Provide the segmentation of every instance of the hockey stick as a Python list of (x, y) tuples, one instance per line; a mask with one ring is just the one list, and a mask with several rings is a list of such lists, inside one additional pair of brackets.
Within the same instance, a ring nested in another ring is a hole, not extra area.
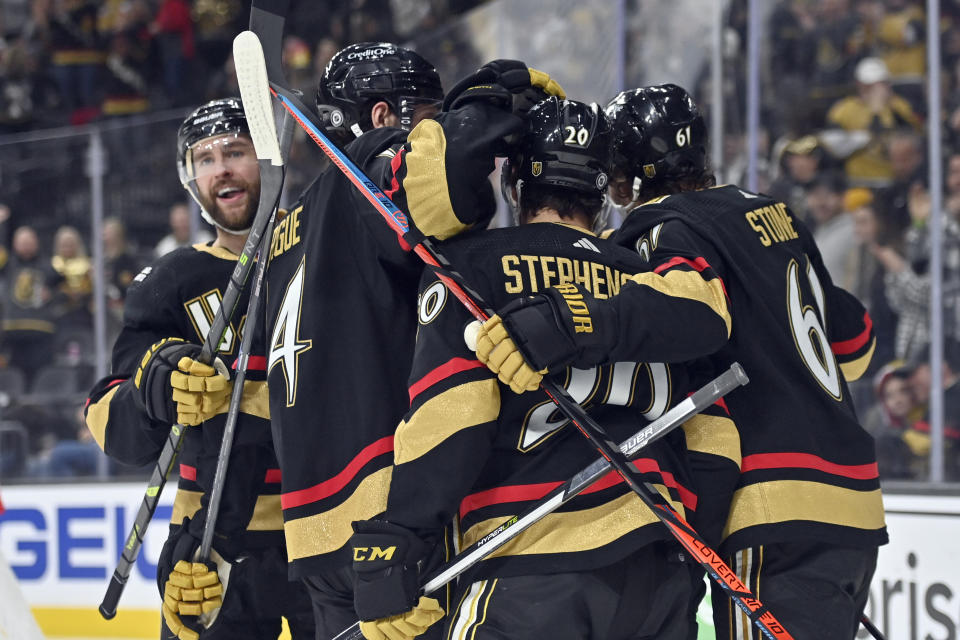
[[(607, 460), (600, 458), (552, 491), (521, 514), (508, 520), (460, 553), (452, 560), (434, 571), (422, 581), (421, 591), (426, 595), (435, 592), (471, 568), (540, 520), (568, 502), (611, 471), (611, 467)], [(718, 400), (736, 387), (747, 384), (748, 380), (739, 363), (734, 363), (728, 370), (698, 390), (622, 443), (618, 448), (626, 457), (633, 458), (647, 445), (659, 439)], [(359, 640), (362, 636), (358, 622), (338, 634), (331, 640)]]
[[(279, 200), (284, 174), (283, 164), (275, 132), (271, 141), (263, 140), (264, 146), (257, 146), (257, 154), (260, 167), (261, 191), (260, 202), (246, 241), (232, 273), (219, 310), (213, 320), (197, 360), (209, 364), (213, 359), (238, 305), (239, 298), (253, 267), (253, 258), (260, 244), (261, 237)], [(147, 528), (156, 509), (160, 496), (181, 449), (184, 436), (184, 426), (174, 424), (154, 468), (143, 499), (99, 609), (105, 619), (112, 619), (116, 614), (117, 606), (142, 543)], [(247, 118), (252, 132), (255, 126)], [(273, 198), (264, 197), (264, 194), (273, 194)]]
[[(561, 386), (546, 378), (540, 385), (558, 407), (587, 438), (639, 497), (727, 594), (748, 616), (767, 638), (784, 640), (793, 638), (775, 618), (747, 589), (735, 574), (658, 492), (643, 481), (640, 472), (633, 467), (599, 425), (589, 417)], [(429, 240), (410, 225), (406, 215), (339, 149), (328, 140), (312, 116), (296, 95), (271, 78), (271, 91), (331, 160), (359, 190), (393, 228), (446, 286), (468, 309), (477, 320), (486, 321), (492, 313), (475, 293), (471, 291)]]
[[(279, 193), (274, 197), (261, 190), (261, 199), (265, 198), (275, 206), (262, 240), (253, 288), (248, 304), (247, 319), (237, 358), (235, 379), (209, 501), (201, 540), (199, 562), (205, 562), (209, 559), (236, 428), (251, 344), (255, 330), (261, 297), (262, 282), (269, 257), (269, 250)], [(259, 157), (272, 157), (274, 153), (279, 154), (281, 165), (285, 162), (292, 136), (292, 121), (285, 111), (283, 116), (282, 137), (278, 145), (272, 104), (265, 90), (266, 74), (260, 42), (252, 32), (246, 31), (236, 36), (233, 46), (234, 59), (241, 97), (252, 140)]]

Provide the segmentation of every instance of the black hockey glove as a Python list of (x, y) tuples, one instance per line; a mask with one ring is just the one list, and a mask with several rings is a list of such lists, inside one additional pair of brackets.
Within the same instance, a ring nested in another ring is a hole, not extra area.
[(429, 552), (428, 545), (406, 528), (383, 521), (370, 520), (353, 523), (354, 534), (349, 542), (353, 555), (353, 566), (356, 576), (354, 595), (355, 610), (361, 621), (361, 631), (368, 640), (384, 640), (398, 636), (413, 637), (421, 634), (431, 625), (443, 617), (444, 611), (437, 600), (419, 595), (419, 564)]
[[(513, 301), (485, 323), (476, 336), (477, 357), (516, 393), (536, 389), (544, 373), (570, 365), (585, 368), (607, 361), (611, 349), (616, 343), (618, 324), (614, 309), (598, 300), (572, 282), (545, 289), (543, 293)], [(525, 365), (518, 366), (518, 353)], [(530, 373), (535, 371), (540, 377)]]
[(564, 100), (565, 93), (561, 86), (546, 73), (530, 68), (523, 61), (500, 59), (484, 64), (478, 71), (462, 80), (445, 96), (443, 110), (448, 111), (474, 100), (483, 100), (492, 102), (518, 115), (525, 115), (531, 107), (549, 96), (556, 96)]
[(185, 342), (179, 338), (166, 338), (154, 344), (144, 355), (134, 378), (134, 384), (139, 392), (138, 397), (150, 419), (166, 424), (196, 425), (216, 415), (227, 412), (231, 388), (226, 367), (220, 362), (216, 367), (203, 364), (195, 359), (201, 351), (201, 346)]

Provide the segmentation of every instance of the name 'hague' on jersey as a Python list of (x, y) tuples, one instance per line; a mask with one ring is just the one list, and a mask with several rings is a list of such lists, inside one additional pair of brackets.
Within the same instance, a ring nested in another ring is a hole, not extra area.
[[(541, 390), (516, 395), (498, 381), (465, 344), (462, 331), (473, 317), (429, 271), (422, 278), (418, 309), (419, 329), (409, 387), (411, 407), (396, 433), (393, 477), (385, 519), (414, 531), (420, 538), (437, 540), (452, 516), (459, 517), (460, 543), (465, 546), (481, 539), (592, 462), (597, 453)], [(548, 286), (578, 280), (586, 289), (601, 295), (615, 289), (642, 265), (636, 255), (588, 232), (562, 224), (536, 223), (457, 238), (443, 244), (443, 253), (477, 292), (495, 308)], [(614, 472), (498, 550), (473, 573), (470, 578), (581, 570), (605, 566), (647, 544), (670, 536)], [(686, 369), (658, 363), (611, 362), (587, 369), (568, 368), (553, 374), (617, 442), (623, 440), (687, 395)], [(689, 483), (684, 455), (684, 436), (679, 430), (644, 449), (634, 464), (681, 513), (695, 511), (698, 500)]]
[[(204, 340), (221, 305), (223, 290), (236, 264), (237, 256), (221, 248), (200, 244), (175, 250), (144, 269), (135, 277), (127, 295), (123, 328), (113, 348), (111, 374), (94, 385), (87, 408), (87, 425), (106, 453), (128, 464), (139, 465), (155, 461), (162, 448), (172, 425), (153, 423), (137, 405), (132, 378), (145, 352), (158, 341), (173, 337), (200, 345)], [(218, 519), (218, 532), (231, 531), (239, 548), (282, 545), (279, 495), (279, 471), (270, 438), (268, 397), (266, 383), (262, 341), (254, 340), (245, 383), (226, 490)], [(211, 488), (226, 417), (224, 413), (213, 417), (199, 427), (187, 427), (179, 460), (180, 479), (171, 522), (178, 525), (185, 517), (193, 517), (205, 501), (205, 492)], [(234, 319), (227, 327), (217, 355), (231, 371), (237, 357), (249, 292), (242, 291)], [(195, 518), (190, 529), (202, 530), (203, 518)]]
[[(695, 292), (719, 280), (727, 299), (729, 340), (718, 340), (709, 359), (718, 370), (737, 359), (751, 378), (750, 388), (733, 392), (725, 399), (739, 431), (742, 451), (741, 474), (724, 531), (724, 548), (733, 549), (805, 536), (842, 544), (871, 546), (887, 540), (872, 438), (858, 424), (847, 383), (860, 377), (869, 363), (875, 343), (869, 315), (851, 294), (833, 285), (810, 232), (783, 203), (729, 185), (661, 197), (634, 209), (612, 239), (638, 252), (654, 272), (629, 291), (643, 324), (655, 330), (659, 319), (641, 314), (647, 288), (662, 287), (664, 281), (685, 279), (687, 292)], [(716, 320), (716, 315), (704, 306), (685, 315), (691, 332)], [(642, 344), (634, 353), (644, 353)]]

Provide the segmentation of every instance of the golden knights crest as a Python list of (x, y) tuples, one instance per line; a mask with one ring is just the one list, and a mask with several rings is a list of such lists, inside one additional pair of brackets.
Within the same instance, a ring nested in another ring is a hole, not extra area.
[(534, 177), (538, 177), (542, 172), (542, 161), (533, 161), (531, 164), (531, 172)]

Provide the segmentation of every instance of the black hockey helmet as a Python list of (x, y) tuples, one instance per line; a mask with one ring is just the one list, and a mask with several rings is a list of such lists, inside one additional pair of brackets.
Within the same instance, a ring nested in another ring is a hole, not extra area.
[(527, 115), (528, 129), (520, 144), (520, 149), (513, 161), (517, 164), (519, 178), (526, 184), (546, 184), (592, 194), (602, 195), (607, 185), (610, 161), (611, 129), (608, 119), (595, 103), (589, 104), (571, 100), (563, 100), (552, 96), (534, 106)]
[(440, 78), (434, 66), (417, 53), (391, 43), (364, 42), (347, 46), (339, 51), (329, 62), (319, 83), (317, 97), (317, 106), (321, 121), (328, 132), (342, 139), (357, 137), (371, 128), (369, 106), (378, 101), (386, 101), (400, 120), (402, 128), (409, 129), (417, 107), (424, 104), (439, 105), (444, 97)]
[[(193, 153), (198, 143), (206, 139), (233, 134), (235, 136), (249, 136), (249, 128), (240, 98), (230, 97), (210, 101), (189, 114), (179, 128), (177, 136), (177, 166), (181, 183), (199, 205), (201, 202), (196, 182), (197, 172), (193, 162)], [(221, 228), (203, 208), (201, 204), (201, 214), (208, 223)], [(245, 233), (246, 230), (239, 231), (223, 229), (231, 233)]]
[(607, 105), (606, 112), (611, 121), (613, 130), (613, 164), (630, 177), (636, 177), (646, 184), (681, 178), (706, 170), (706, 150), (707, 128), (695, 103), (685, 89), (673, 84), (662, 84), (622, 92)]

